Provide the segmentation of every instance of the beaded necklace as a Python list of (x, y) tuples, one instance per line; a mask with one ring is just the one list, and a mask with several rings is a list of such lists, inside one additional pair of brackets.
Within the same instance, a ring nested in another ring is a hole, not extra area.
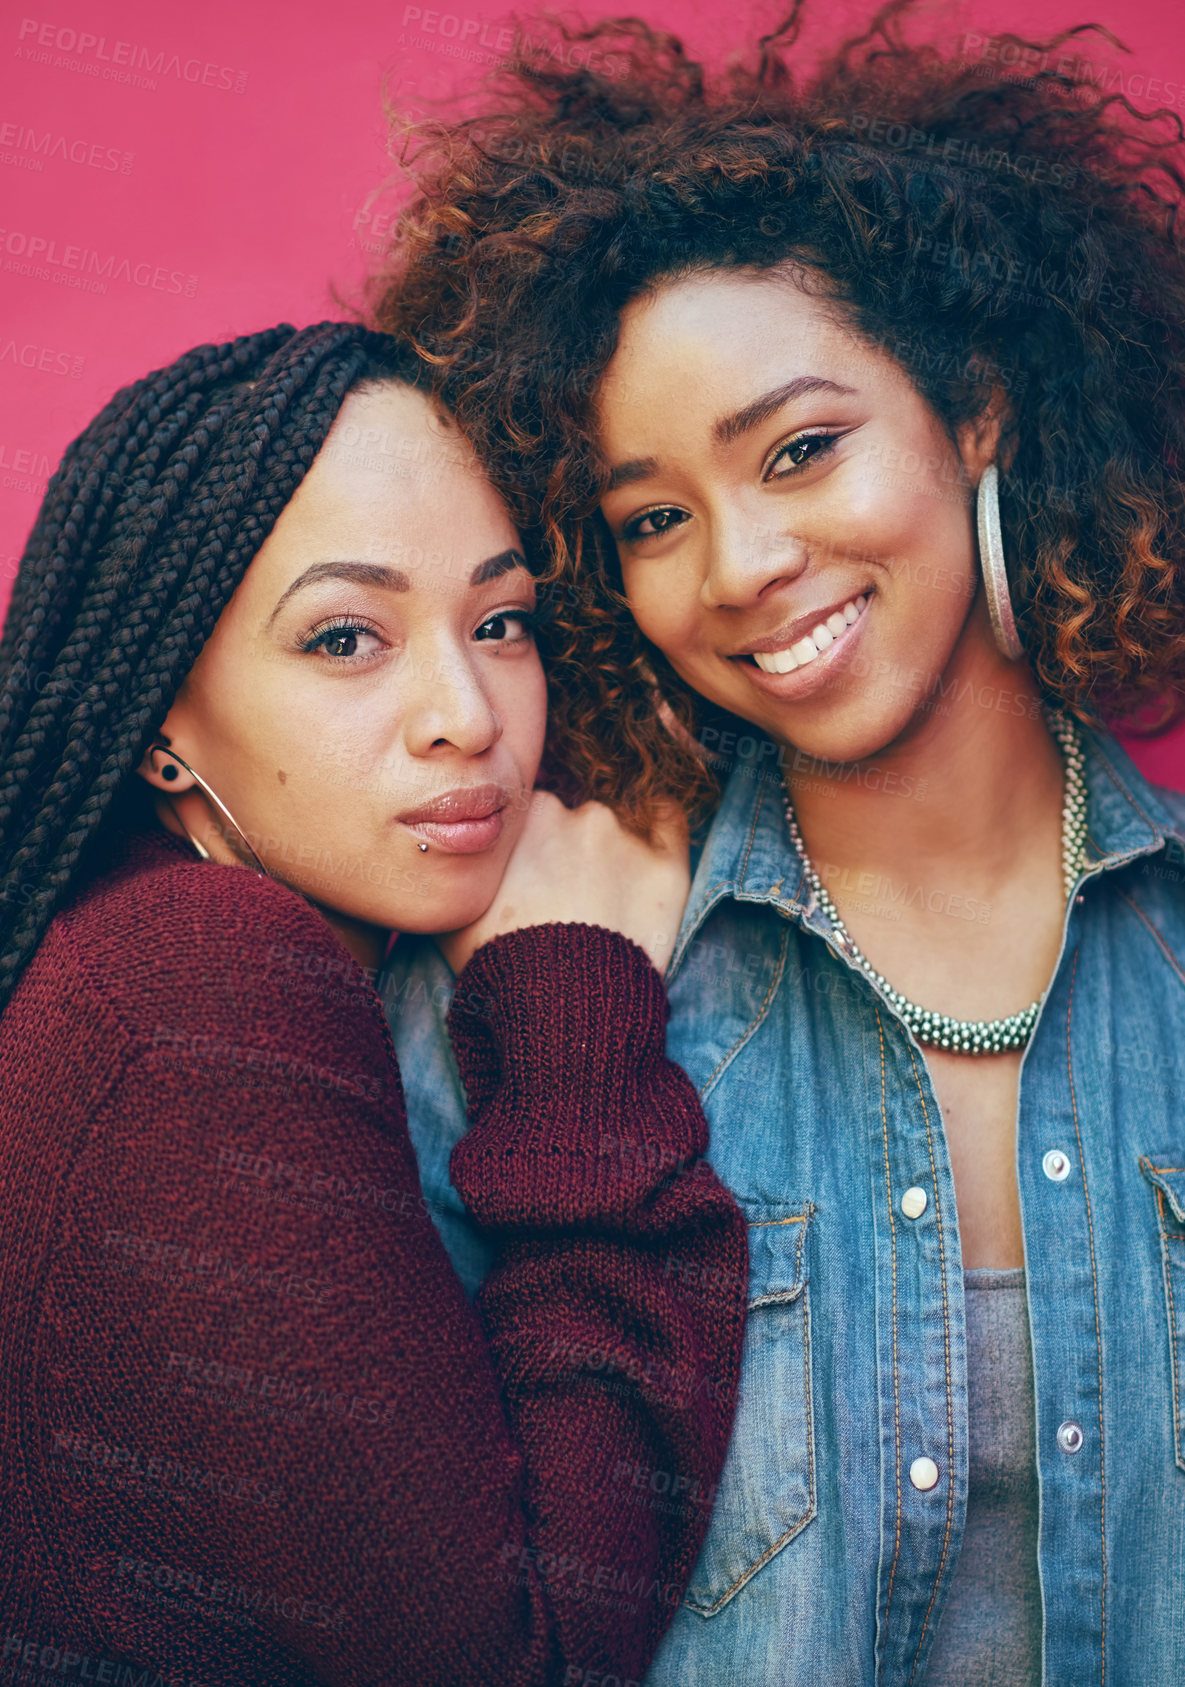
[[(1039, 998), (1020, 1012), (992, 1020), (960, 1020), (916, 1004), (894, 989), (857, 946), (808, 856), (787, 791), (783, 798), (789, 833), (817, 901), (831, 923), (843, 949), (878, 986), (921, 1044), (972, 1055), (991, 1054), (1025, 1047), (1032, 1033), (1044, 998)], [(1065, 780), (1062, 823), (1063, 875), (1066, 899), (1072, 893), (1080, 867), (1087, 827), (1087, 791), (1084, 773), (1084, 754), (1076, 724), (1060, 710), (1048, 710), (1049, 725), (1063, 753)]]

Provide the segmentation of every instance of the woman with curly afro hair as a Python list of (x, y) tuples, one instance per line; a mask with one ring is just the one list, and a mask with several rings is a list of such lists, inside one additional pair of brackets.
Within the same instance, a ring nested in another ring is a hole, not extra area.
[[(1041, 42), (973, 34), (946, 46), (927, 37), (909, 0), (894, 0), (863, 34), (803, 68), (801, 8), (744, 64), (714, 78), (673, 39), (626, 18), (543, 37), (476, 114), (428, 134), (414, 165), (419, 187), (375, 300), (381, 325), (414, 333), (463, 429), (551, 571), (552, 745), (580, 786), (646, 831), (657, 800), (675, 795), (696, 822), (693, 887), (670, 968), (668, 1049), (698, 1083), (711, 1120), (713, 1160), (748, 1212), (753, 1265), (742, 1399), (707, 1544), (647, 1681), (654, 1687), (900, 1687), (1037, 1683), (1133, 1687), (1185, 1669), (1185, 799), (1145, 781), (1110, 732), (1162, 728), (1180, 716), (1185, 666), (1185, 256), (1177, 215), (1185, 184), (1183, 126), (1171, 109), (1138, 112), (1089, 25)], [(463, 1127), (461, 1096), (415, 1091), (408, 1097), (425, 1164)], [(418, 1073), (444, 1030), (428, 1007), (400, 1031)], [(449, 975), (425, 943), (397, 958), (401, 985)], [(460, 1239), (454, 1252), (479, 1274), (477, 1239)]]

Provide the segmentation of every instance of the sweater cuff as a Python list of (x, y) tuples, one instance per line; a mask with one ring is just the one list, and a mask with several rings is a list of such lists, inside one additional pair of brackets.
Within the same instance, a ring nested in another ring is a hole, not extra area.
[(690, 1081), (664, 1054), (667, 997), (661, 979), (641, 949), (618, 933), (590, 925), (555, 923), (511, 932), (482, 947), (462, 972), (449, 1016), (449, 1029), (470, 1108), (471, 1127), (449, 1157), (451, 1180), (476, 1222), (488, 1228), (516, 1231), (558, 1225), (588, 1224), (612, 1229), (641, 1223), (653, 1199), (675, 1171), (707, 1148), (707, 1125)]
[(471, 1104), (477, 1108), (493, 1063), (521, 1091), (568, 1113), (583, 1102), (621, 1093), (641, 1067), (662, 1058), (667, 1020), (667, 991), (644, 950), (617, 931), (598, 926), (553, 923), (511, 931), (481, 947), (458, 979), (448, 1023)]

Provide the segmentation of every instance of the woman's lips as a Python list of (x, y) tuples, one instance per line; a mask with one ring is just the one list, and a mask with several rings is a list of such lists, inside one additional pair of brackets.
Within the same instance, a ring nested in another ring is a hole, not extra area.
[(869, 610), (875, 600), (875, 593), (870, 591), (860, 595), (829, 619), (843, 618), (842, 630), (836, 631), (825, 619), (820, 625), (826, 637), (816, 640), (805, 636), (790, 647), (794, 657), (794, 665), (782, 671), (769, 671), (780, 653), (763, 654), (764, 667), (751, 655), (733, 659), (742, 668), (750, 682), (767, 694), (783, 700), (794, 700), (806, 696), (824, 683), (837, 666), (850, 660), (862, 634)]
[(844, 636), (846, 629), (857, 621), (866, 608), (869, 600), (867, 594), (860, 594), (820, 617), (817, 623), (800, 637), (787, 643), (785, 647), (767, 652), (756, 651), (753, 656), (754, 662), (762, 671), (770, 673), (786, 673), (807, 665)]
[(501, 835), (506, 797), (502, 787), (491, 784), (472, 787), (459, 787), (413, 809), (406, 810), (398, 819), (418, 840), (448, 852), (460, 854), (477, 853), (490, 847)]
[(425, 820), (413, 822), (403, 822), (414, 837), (451, 853), (461, 854), (478, 853), (492, 846), (500, 836), (503, 828), (503, 809), (498, 809), (483, 818), (457, 821)]

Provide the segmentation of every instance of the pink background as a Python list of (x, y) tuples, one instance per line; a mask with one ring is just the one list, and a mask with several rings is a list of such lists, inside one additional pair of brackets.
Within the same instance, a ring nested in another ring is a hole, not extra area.
[[(370, 200), (392, 175), (383, 110), (383, 77), (404, 110), (425, 114), (512, 52), (520, 26), (497, 0), (444, 0), (439, 7), (373, 0), (208, 0), (165, 8), (145, 0), (14, 0), (0, 27), (0, 606), (6, 603), (17, 561), (50, 473), (63, 448), (116, 388), (197, 344), (287, 320), (300, 324), (342, 314), (332, 292), (353, 297), (390, 219), (394, 193)], [(1108, 25), (1133, 51), (1114, 60), (1135, 106), (1185, 105), (1185, 8), (1174, 0), (930, 0), (926, 11), (949, 39), (1002, 27), (1037, 35), (1088, 20)], [(777, 21), (781, 6), (718, 0), (633, 0), (621, 7), (678, 30), (697, 54), (717, 60)], [(1132, 748), (1150, 776), (1185, 790), (1184, 729)], [(867, 19), (872, 4), (816, 5), (829, 32), (838, 16)], [(1149, 101), (1144, 78), (1152, 73), (1163, 85)]]

